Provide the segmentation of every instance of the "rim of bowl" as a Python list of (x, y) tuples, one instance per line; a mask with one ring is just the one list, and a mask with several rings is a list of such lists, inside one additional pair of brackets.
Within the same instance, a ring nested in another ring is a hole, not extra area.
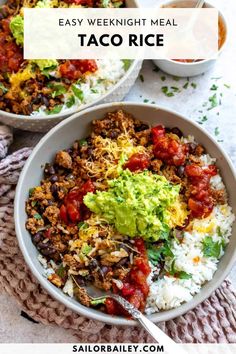
[[(34, 120), (48, 120), (52, 121), (55, 119), (62, 118), (62, 119), (72, 115), (89, 108), (94, 105), (95, 105), (100, 101), (106, 99), (107, 96), (111, 94), (122, 85), (125, 80), (129, 77), (130, 73), (134, 70), (136, 66), (140, 62), (141, 64), (142, 60), (138, 59), (133, 59), (132, 62), (131, 66), (129, 68), (117, 83), (109, 90), (101, 96), (95, 100), (91, 102), (84, 105), (79, 106), (73, 110), (66, 112), (49, 115), (35, 115), (37, 116), (31, 115), (26, 115), (13, 113), (4, 111), (5, 110), (0, 110), (0, 115), (10, 118), (17, 119), (33, 121)], [(127, 7), (130, 8), (140, 8), (139, 4), (137, 0), (128, 0), (133, 3), (133, 7)]]
[[(61, 122), (49, 131), (39, 142), (35, 147), (25, 164), (19, 178), (16, 190), (14, 204), (14, 215), (15, 227), (18, 243), (25, 260), (31, 271), (38, 281), (49, 294), (67, 307), (80, 314), (88, 318), (109, 324), (115, 325), (132, 326), (138, 325), (138, 322), (134, 320), (128, 320), (124, 318), (116, 316), (107, 316), (103, 319), (104, 315), (101, 311), (91, 312), (89, 309), (78, 302), (78, 306), (72, 303), (69, 297), (64, 299), (61, 295), (62, 289), (59, 294), (54, 290), (54, 286), (36, 269), (26, 246), (23, 240), (24, 239), (19, 220), (19, 211), (22, 207), (22, 200), (20, 199), (21, 191), (21, 187), (24, 182), (25, 177), (33, 159), (40, 148), (56, 131), (75, 119), (83, 119), (83, 115), (89, 113), (95, 113), (95, 117), (97, 109), (113, 109), (137, 106), (141, 108), (144, 107), (153, 110), (164, 110), (169, 113), (177, 116), (184, 121), (191, 124), (210, 140), (220, 152), (228, 164), (236, 184), (236, 173), (232, 162), (224, 150), (213, 138), (210, 134), (196, 123), (190, 120), (180, 113), (168, 108), (164, 106), (143, 103), (127, 102), (113, 102), (99, 105), (95, 107), (91, 107), (75, 114)], [(213, 283), (210, 288), (205, 290), (205, 295), (201, 294), (203, 287), (197, 295), (201, 296), (195, 304), (193, 296), (193, 302), (190, 306), (188, 302), (184, 303), (178, 307), (173, 309), (159, 312), (148, 316), (149, 319), (155, 323), (169, 320), (182, 315), (191, 310), (206, 299), (218, 288), (228, 275), (236, 259), (236, 247), (233, 254), (233, 255), (226, 267), (219, 276), (218, 280)], [(214, 274), (212, 279), (214, 279)]]
[[(205, 5), (217, 9), (219, 13), (219, 17), (221, 17), (223, 21), (225, 28), (226, 31), (225, 40), (221, 47), (218, 51), (217, 57), (215, 58), (204, 59), (198, 62), (188, 63), (179, 62), (171, 59), (164, 59), (164, 60), (176, 65), (183, 66), (195, 66), (203, 64), (213, 60), (217, 60), (220, 55), (224, 49), (228, 41), (228, 25), (224, 13), (215, 6), (210, 2), (209, 1), (205, 1)], [(177, 3), (185, 0), (167, 0), (160, 4), (160, 8), (161, 6), (173, 3)], [(188, 1), (193, 1), (197, 2), (197, 0), (190, 0)]]

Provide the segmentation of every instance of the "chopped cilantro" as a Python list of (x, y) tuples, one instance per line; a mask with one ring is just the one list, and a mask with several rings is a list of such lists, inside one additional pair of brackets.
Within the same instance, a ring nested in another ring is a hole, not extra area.
[(164, 94), (168, 97), (170, 97), (174, 96), (174, 93), (169, 91), (169, 88), (167, 86), (163, 86), (161, 89)]
[(87, 145), (87, 143), (86, 139), (82, 139), (80, 140), (79, 141), (79, 145), (82, 146)]
[(168, 243), (169, 242), (167, 242), (160, 245), (154, 245), (152, 244), (148, 245), (147, 249), (148, 257), (149, 261), (154, 265), (157, 265), (159, 261), (164, 259), (164, 257), (170, 257), (172, 258), (174, 256), (172, 252)]
[(211, 239), (213, 238), (208, 236), (206, 237), (205, 237), (202, 243), (203, 245), (203, 253), (205, 257), (213, 257), (218, 259), (220, 257), (221, 249), (222, 246), (220, 242), (215, 242)]
[(213, 84), (210, 89), (210, 90), (215, 91), (218, 89), (218, 86), (214, 84)]
[(130, 68), (132, 61), (133, 60), (128, 59), (124, 59), (122, 60), (123, 62), (124, 70), (126, 71)]
[(35, 188), (30, 188), (29, 191), (29, 197), (33, 197), (32, 196), (34, 192)]
[(85, 255), (87, 255), (91, 252), (92, 248), (92, 247), (85, 242), (84, 242), (81, 248), (81, 252)]
[(65, 267), (64, 269), (63, 265), (62, 263), (56, 271), (56, 273), (60, 278), (64, 278), (66, 274), (65, 273)]
[(188, 80), (183, 86), (184, 89), (187, 89), (189, 85), (189, 84)]
[(230, 89), (231, 86), (227, 84), (224, 84), (225, 87), (229, 89)]
[(38, 220), (42, 219), (42, 218), (40, 214), (37, 213), (33, 215), (34, 218)]
[(144, 103), (148, 103), (149, 101), (149, 99), (144, 99), (143, 101)]
[(209, 101), (211, 105), (208, 109), (209, 110), (210, 110), (218, 106), (218, 103), (217, 96), (215, 93), (213, 96), (209, 97)]
[(66, 93), (66, 89), (65, 86), (64, 86), (60, 84), (56, 84), (52, 86), (52, 91), (53, 89), (52, 96), (54, 98), (63, 94)]
[(141, 82), (144, 82), (144, 78), (142, 74), (141, 73), (139, 77)]
[(8, 92), (8, 90), (0, 81), (0, 91), (1, 93), (1, 90), (3, 95)]
[(77, 227), (81, 230), (87, 229), (88, 228), (88, 224), (85, 222), (82, 222), (78, 223)]
[(84, 94), (82, 90), (78, 88), (74, 85), (72, 85), (72, 90), (75, 96), (82, 102), (84, 99)]
[(215, 136), (218, 136), (220, 134), (219, 127), (216, 127), (214, 131)]
[(61, 105), (58, 105), (54, 106), (51, 110), (47, 110), (46, 113), (49, 115), (56, 114), (61, 112), (63, 106)]
[(165, 81), (166, 80), (166, 76), (161, 76), (161, 81)]
[(177, 278), (185, 280), (193, 278), (192, 277), (192, 275), (186, 272), (181, 270), (177, 270), (175, 267), (175, 261), (173, 261), (171, 265), (171, 269), (169, 270), (169, 274)]
[(171, 86), (171, 89), (175, 92), (179, 92), (181, 90), (177, 87), (173, 86)]
[(153, 70), (153, 72), (159, 72), (161, 70), (157, 67), (156, 66)]
[(211, 80), (219, 80), (223, 77), (212, 77)]
[(71, 95), (66, 102), (66, 104), (67, 108), (71, 108), (75, 103), (75, 99), (74, 95)]
[(97, 92), (98, 94), (98, 90), (94, 88), (91, 88), (91, 92), (96, 94)]
[(45, 68), (42, 70), (41, 71), (42, 74), (48, 78), (50, 78), (50, 73), (56, 69), (57, 67), (57, 65), (53, 65), (53, 66), (46, 68)]
[(197, 84), (193, 82), (192, 81), (191, 85), (195, 90), (197, 88)]

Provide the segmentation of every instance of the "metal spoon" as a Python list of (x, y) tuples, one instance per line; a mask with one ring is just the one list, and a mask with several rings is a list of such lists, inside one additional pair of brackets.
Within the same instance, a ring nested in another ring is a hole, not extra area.
[(164, 345), (167, 349), (177, 345), (171, 338), (167, 335), (157, 326), (152, 322), (131, 304), (121, 296), (114, 294), (105, 292), (93, 286), (89, 286), (85, 288), (80, 286), (74, 277), (72, 276), (73, 280), (78, 288), (84, 292), (88, 295), (91, 301), (97, 301), (109, 298), (113, 299), (117, 302), (135, 319), (140, 323), (153, 338), (156, 341)]

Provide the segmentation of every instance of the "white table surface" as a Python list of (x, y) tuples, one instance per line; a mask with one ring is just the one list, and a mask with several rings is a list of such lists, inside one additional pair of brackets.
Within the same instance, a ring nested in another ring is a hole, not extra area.
[[(229, 25), (229, 40), (225, 49), (213, 70), (199, 77), (190, 79), (190, 84), (187, 90), (181, 87), (186, 83), (186, 79), (182, 79), (175, 81), (172, 77), (160, 72), (157, 73), (153, 71), (154, 66), (151, 61), (145, 61), (141, 73), (144, 81), (138, 78), (134, 86), (125, 99), (126, 101), (151, 102), (172, 108), (187, 116), (190, 120), (200, 121), (202, 117), (206, 115), (207, 119), (202, 125), (223, 147), (227, 152), (236, 166), (236, 71), (235, 67), (236, 61), (236, 23), (235, 19), (236, 7), (236, 0), (211, 0), (211, 3), (223, 10)], [(46, 326), (39, 324), (33, 324), (19, 315), (21, 310), (14, 300), (3, 294), (0, 294), (0, 342), (72, 342), (76, 339), (67, 331), (54, 326)], [(26, 137), (29, 145), (30, 140), (35, 140), (35, 136), (28, 133), (17, 132), (14, 145), (12, 149), (24, 145)], [(221, 100), (221, 105), (209, 111), (203, 106), (215, 92)], [(167, 98), (161, 91), (161, 86), (175, 86), (181, 88), (181, 92), (177, 93), (174, 97)], [(147, 7), (160, 4), (160, 0), (139, 0), (141, 5)], [(230, 278), (236, 289), (236, 266), (230, 274)], [(218, 86), (217, 92), (209, 90), (213, 84)], [(196, 89), (191, 86), (192, 82), (196, 84)], [(162, 76), (165, 76), (165, 81), (160, 80)], [(214, 77), (221, 78), (214, 81)]]

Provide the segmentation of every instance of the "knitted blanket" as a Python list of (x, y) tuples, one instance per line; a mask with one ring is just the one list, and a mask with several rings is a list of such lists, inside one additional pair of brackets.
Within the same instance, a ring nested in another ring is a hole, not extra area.
[[(27, 147), (19, 150), (7, 156), (8, 148), (13, 139), (11, 130), (5, 126), (0, 126), (0, 250), (0, 290), (6, 292), (15, 298), (25, 312), (35, 320), (47, 325), (53, 323), (73, 332), (76, 341), (83, 342), (114, 342), (118, 343), (125, 342), (148, 342), (152, 340), (143, 329), (136, 327), (123, 328), (109, 325), (82, 317), (55, 300), (41, 287), (28, 268), (19, 249), (14, 229), (13, 206), (15, 188), (20, 172), (32, 149)], [(174, 341), (185, 343), (236, 343), (236, 294), (227, 279), (206, 301), (184, 315), (164, 323), (158, 324)]]

